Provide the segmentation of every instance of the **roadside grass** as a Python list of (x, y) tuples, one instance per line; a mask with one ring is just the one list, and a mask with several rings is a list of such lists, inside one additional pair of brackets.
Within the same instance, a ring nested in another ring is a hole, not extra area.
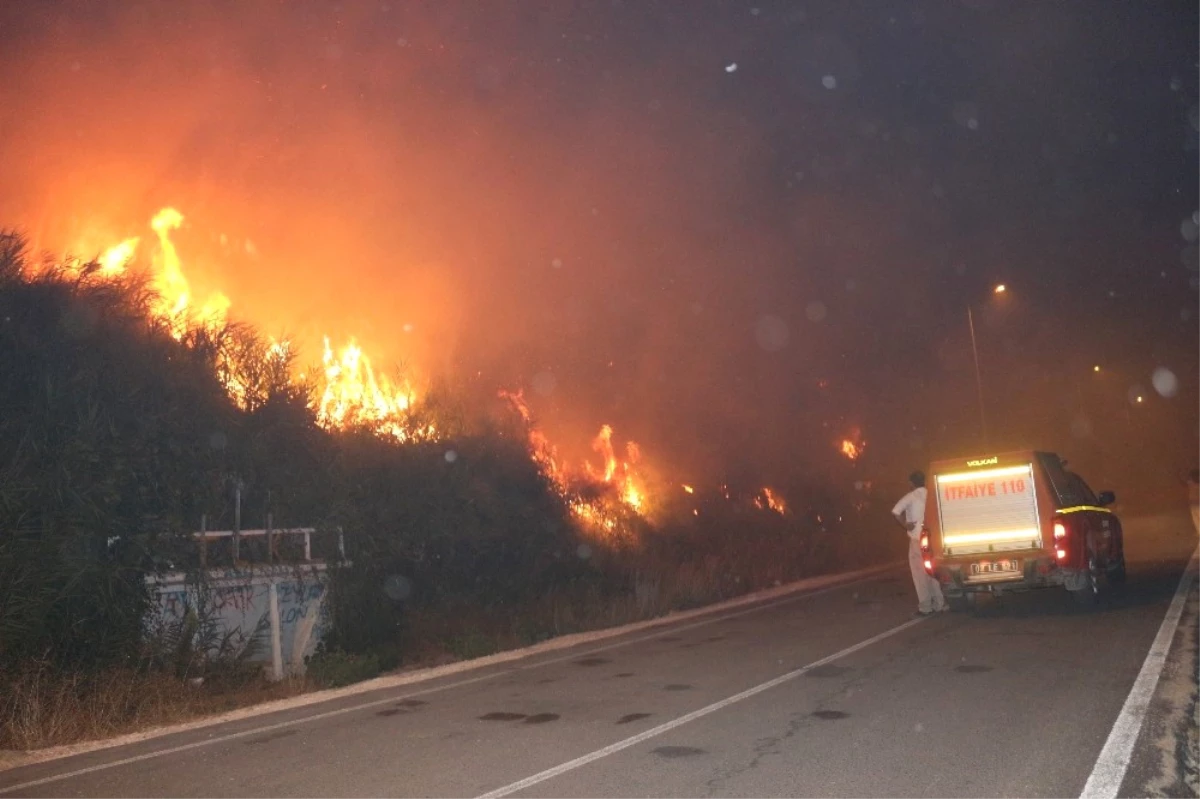
[(467, 660), (533, 644), (558, 636), (613, 627), (711, 603), (832, 570), (856, 568), (880, 561), (879, 552), (869, 557), (846, 536), (820, 536), (801, 543), (787, 536), (724, 536), (718, 541), (702, 541), (693, 551), (681, 552), (674, 540), (630, 550), (596, 550), (597, 576), (559, 586), (523, 603), (487, 605), (471, 602), (408, 610), (398, 641), (382, 642), (378, 651), (355, 653), (322, 651), (310, 658), (306, 675), (272, 683), (265, 678), (261, 665), (242, 661), (210, 665), (203, 680), (178, 676), (180, 672), (161, 668), (109, 668), (92, 673), (58, 671), (48, 662), (31, 662), (18, 670), (0, 674), (0, 750), (29, 750), (95, 739), (176, 723), (307, 692), (353, 684), (398, 668), (408, 670)]
[(865, 551), (844, 536), (821, 536), (801, 544), (785, 537), (752, 537), (736, 540), (730, 535), (722, 547), (709, 547), (683, 556), (668, 547), (657, 549), (652, 545), (639, 551), (599, 551), (594, 555), (601, 578), (558, 587), (518, 606), (465, 604), (410, 610), (405, 619), (402, 667), (439, 665), (535, 644), (554, 637), (620, 626), (706, 605), (808, 577), (876, 564), (889, 559), (878, 552)]
[(164, 672), (115, 667), (94, 673), (58, 671), (46, 662), (29, 663), (18, 671), (0, 675), (0, 749), (29, 750), (102, 738), (197, 718), (271, 700), (293, 696), (312, 689), (312, 681), (302, 678), (270, 683), (263, 679), (259, 668), (211, 677), (198, 684)]

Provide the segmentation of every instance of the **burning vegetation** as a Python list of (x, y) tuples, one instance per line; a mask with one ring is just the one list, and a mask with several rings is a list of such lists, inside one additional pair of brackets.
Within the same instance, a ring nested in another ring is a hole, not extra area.
[[(537, 424), (522, 392), (502, 390), (498, 394), (527, 428), (527, 445), (533, 461), (587, 532), (612, 539), (633, 537), (631, 519), (650, 517), (655, 510), (639, 444), (626, 440), (621, 448), (614, 444), (614, 427), (602, 423), (590, 444), (598, 462), (567, 463)], [(322, 363), (310, 396), (310, 406), (319, 424), (330, 430), (362, 429), (399, 444), (435, 442), (443, 435), (435, 421), (424, 419), (417, 411), (421, 397), (412, 381), (402, 376), (393, 378), (376, 369), (362, 347), (351, 337), (345, 345), (335, 346), (327, 334), (323, 339)], [(150, 311), (177, 341), (192, 331), (218, 329), (229, 321), (231, 302), (226, 294), (216, 291), (201, 299), (196, 296), (184, 271), (172, 234), (182, 226), (185, 217), (169, 206), (159, 211), (150, 222), (157, 244), (146, 271), (154, 296)], [(92, 262), (72, 261), (70, 266), (81, 279), (104, 281), (124, 277), (139, 261), (141, 238), (132, 236), (109, 248)], [(293, 361), (293, 342), (272, 340), (261, 354), (263, 370), (281, 371), (279, 379), (298, 386), (307, 384), (308, 374), (285, 371)], [(763, 487), (749, 499), (755, 509), (786, 515), (787, 503), (773, 488)], [(219, 371), (228, 394), (243, 408), (249, 395), (237, 369), (226, 368)], [(853, 460), (862, 448), (846, 440), (842, 451)], [(694, 486), (683, 485), (685, 493), (695, 494)], [(729, 501), (728, 488), (721, 489)]]

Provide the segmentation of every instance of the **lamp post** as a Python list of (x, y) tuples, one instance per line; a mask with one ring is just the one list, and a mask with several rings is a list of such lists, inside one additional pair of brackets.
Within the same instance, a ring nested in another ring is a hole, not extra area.
[[(968, 304), (967, 311), (977, 390), (981, 430), (984, 450), (990, 447), (988, 429), (987, 425), (985, 404), (977, 342), (973, 318), (973, 310)], [(1006, 284), (998, 284), (993, 288), (992, 293), (998, 295), (1006, 293), (1007, 289)]]

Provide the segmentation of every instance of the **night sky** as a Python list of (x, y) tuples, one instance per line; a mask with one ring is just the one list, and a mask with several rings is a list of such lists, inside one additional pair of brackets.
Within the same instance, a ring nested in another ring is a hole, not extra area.
[[(298, 338), (315, 359), (320, 335), (355, 336), (382, 361), (402, 360), (422, 379), (448, 379), (490, 399), (498, 387), (523, 387), (553, 438), (583, 455), (600, 421), (640, 443), (652, 466), (688, 479), (877, 481), (897, 490), (912, 466), (983, 450), (966, 312), (973, 307), (991, 439), (985, 447), (1057, 449), (1098, 486), (1143, 496), (1183, 490), (1170, 481), (1197, 462), (1198, 13), (1195, 2), (948, 0), (944, 2), (324, 2), (138, 2), (9, 0), (0, 6), (0, 227), (22, 228), (38, 247), (91, 253), (144, 228), (156, 209), (171, 203), (189, 219), (178, 240), (190, 278), (232, 297), (234, 314)], [(835, 444), (859, 430), (867, 454), (850, 465)]]

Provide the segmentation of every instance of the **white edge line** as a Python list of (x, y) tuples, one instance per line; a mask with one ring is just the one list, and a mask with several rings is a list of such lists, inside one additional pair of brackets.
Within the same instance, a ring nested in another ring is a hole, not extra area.
[(1192, 556), (1184, 570), (1173, 598), (1145, 660), (1116, 721), (1081, 793), (1081, 799), (1112, 799), (1117, 796), (1123, 781), (1158, 682), (1172, 644), (1192, 583), (1200, 548)]
[[(786, 603), (813, 597), (867, 581), (893, 568), (895, 563), (835, 575), (824, 575), (730, 600), (726, 602), (643, 621), (622, 627), (566, 636), (536, 646), (409, 674), (381, 678), (357, 684), (351, 688), (367, 685), (372, 687), (351, 692), (341, 689), (311, 694), (301, 698), (314, 697), (313, 701), (281, 708), (271, 707), (262, 713), (294, 709), (318, 702), (326, 702), (365, 690), (383, 690), (454, 673), (498, 663), (521, 659), (543, 652), (581, 645), (592, 640), (602, 640), (648, 628), (665, 626), (699, 616), (709, 616), (693, 623), (559, 657), (517, 667), (522, 670), (536, 668), (652, 639), (666, 632), (681, 631), (773, 608)], [(0, 786), (0, 795), (164, 756), (331, 717), (491, 679), (515, 671), (510, 669), (315, 714), (115, 760), (8, 786)], [(98, 742), (93, 748), (66, 752), (42, 759), (16, 763), (0, 770), (0, 774), (8, 770), (135, 743), (175, 733), (191, 731), (256, 715), (231, 718), (227, 715), (182, 728), (161, 728), (156, 735), (141, 737), (130, 736)], [(778, 597), (777, 601), (758, 604), (726, 614), (718, 612), (723, 608), (737, 607)], [(815, 584), (822, 587), (800, 593)]]
[(783, 684), (800, 676), (813, 669), (850, 655), (922, 622), (929, 617), (922, 617), (911, 620), (837, 652), (763, 683), (689, 713), (633, 736), (482, 795), (479, 799), (498, 799), (558, 776), (623, 750)]

